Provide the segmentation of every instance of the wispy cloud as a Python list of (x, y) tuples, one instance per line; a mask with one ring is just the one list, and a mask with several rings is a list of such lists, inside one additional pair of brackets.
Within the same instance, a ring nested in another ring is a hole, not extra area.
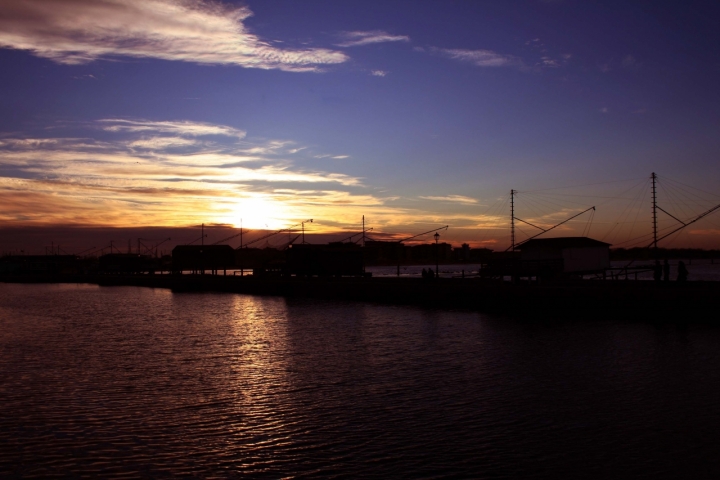
[(480, 50), (454, 49), (431, 48), (431, 51), (455, 60), (472, 64), (481, 67), (519, 67), (524, 64), (520, 59), (514, 56), (496, 53), (490, 50), (478, 49)]
[(338, 155), (324, 154), (320, 154), (318, 155), (314, 155), (313, 159), (314, 158), (321, 159), (327, 158), (338, 159), (345, 159), (351, 157), (348, 155)]
[[(327, 168), (308, 167), (317, 163), (310, 148), (285, 139), (238, 138), (240, 130), (231, 126), (178, 121), (166, 122), (133, 119), (105, 120), (92, 123), (74, 124), (50, 130), (56, 137), (44, 138), (0, 135), (0, 225), (24, 225), (167, 226), (192, 225), (212, 223), (239, 225), (241, 218), (245, 228), (282, 228), (306, 218), (314, 218), (313, 232), (330, 231), (360, 224), (363, 214), (377, 232), (415, 232), (429, 224), (450, 224), (464, 229), (497, 228), (506, 220), (475, 213), (478, 201), (470, 197), (456, 195), (401, 198), (366, 185), (363, 179), (340, 171), (345, 162), (331, 162)], [(324, 155), (328, 160), (350, 158), (346, 155)], [(75, 135), (62, 136), (62, 128), (69, 128)]]
[(133, 133), (142, 132), (151, 132), (166, 133), (184, 136), (200, 136), (221, 135), (241, 139), (246, 136), (246, 132), (228, 126), (197, 122), (183, 121), (164, 121), (160, 122), (156, 121), (140, 120), (114, 119), (103, 119), (98, 121), (102, 129), (113, 132), (129, 132)]
[(566, 65), (572, 57), (572, 54), (567, 53), (556, 56), (551, 55), (547, 46), (540, 38), (535, 38), (525, 42), (525, 44), (535, 55), (539, 55), (539, 59), (534, 62), (533, 66), (540, 69), (549, 68), (557, 68)]
[(375, 76), (384, 77), (386, 76), (388, 72), (381, 70), (372, 70), (371, 73), (371, 75)]
[(341, 34), (342, 42), (335, 45), (348, 48), (349, 47), (360, 46), (378, 43), (393, 42), (401, 41), (404, 42), (409, 42), (410, 40), (409, 36), (401, 35), (393, 35), (383, 31), (376, 30), (374, 31), (354, 31), (344, 32)]
[(554, 68), (559, 67), (563, 64), (560, 60), (551, 58), (547, 56), (543, 56), (537, 64), (537, 66)]
[[(279, 225), (297, 215), (311, 214), (309, 206), (323, 204), (332, 209), (359, 200), (358, 205), (380, 205), (384, 202), (370, 194), (354, 192), (365, 188), (359, 178), (341, 173), (302, 168), (290, 159), (291, 152), (305, 149), (285, 140), (257, 140), (244, 138), (246, 133), (229, 126), (190, 122), (159, 122), (144, 120), (105, 120), (89, 125), (88, 138), (61, 137), (53, 138), (5, 138), (0, 141), (0, 154), (3, 159), (0, 177), (0, 199), (6, 207), (0, 214), (0, 221), (12, 223), (80, 223), (114, 225), (175, 225), (192, 222), (194, 217), (201, 216), (207, 221), (230, 222), (242, 209), (247, 227), (259, 226), (261, 220)], [(274, 189), (294, 185), (310, 186), (316, 193), (311, 201), (303, 200), (289, 201), (287, 193), (273, 193)], [(91, 138), (98, 128), (115, 136), (101, 140)]]
[(625, 68), (629, 70), (637, 70), (639, 69), (641, 65), (633, 55), (626, 55), (622, 60), (621, 64)]
[(171, 148), (186, 147), (191, 146), (196, 144), (196, 140), (177, 137), (152, 137), (129, 141), (127, 147), (134, 148), (152, 150), (163, 150)]
[[(55, 138), (5, 137), (0, 139), (0, 204), (0, 222), (4, 225), (54, 225), (61, 224), (107, 226), (173, 226), (212, 223), (239, 225), (241, 218), (245, 228), (282, 228), (305, 218), (314, 218), (313, 232), (332, 231), (359, 224), (364, 214), (377, 232), (413, 232), (419, 219), (432, 223), (451, 222), (460, 226), (491, 226), (498, 222), (488, 217), (457, 211), (459, 205), (477, 206), (476, 199), (455, 195), (406, 202), (366, 186), (360, 178), (337, 171), (303, 167), (303, 159), (312, 160), (313, 156), (305, 146), (286, 140), (237, 139), (239, 129), (221, 125), (127, 119), (107, 120), (85, 125), (87, 136), (63, 136), (54, 128)], [(349, 155), (327, 155), (328, 159), (344, 159)], [(77, 133), (78, 124), (67, 126)], [(197, 132), (211, 132), (207, 137)]]
[(418, 198), (436, 201), (452, 202), (466, 204), (477, 204), (478, 202), (476, 199), (469, 197), (458, 195), (450, 195), (446, 196), (422, 196)]
[(342, 52), (322, 48), (286, 49), (278, 48), (248, 32), (243, 21), (253, 14), (248, 7), (236, 7), (209, 0), (75, 0), (69, 1), (47, 0), (25, 0), (20, 2), (4, 0), (0, 14), (0, 47), (31, 51), (36, 55), (66, 64), (81, 64), (100, 59), (121, 56), (191, 62), (202, 64), (235, 65), (248, 68), (277, 69), (288, 71), (319, 71), (323, 65), (342, 63), (349, 58)]

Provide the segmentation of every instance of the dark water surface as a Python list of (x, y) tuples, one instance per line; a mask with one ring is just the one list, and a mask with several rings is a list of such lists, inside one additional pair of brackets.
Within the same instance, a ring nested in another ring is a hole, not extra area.
[(0, 285), (0, 477), (103, 477), (278, 478), (282, 477), (471, 478), (717, 478), (720, 474), (720, 328), (703, 323), (656, 325), (641, 319), (635, 322), (512, 319), (462, 312), (224, 294), (173, 294), (168, 290), (80, 285)]

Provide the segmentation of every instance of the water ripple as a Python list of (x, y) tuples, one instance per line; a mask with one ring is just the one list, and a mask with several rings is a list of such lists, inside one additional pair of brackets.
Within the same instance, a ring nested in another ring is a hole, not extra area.
[(0, 285), (0, 477), (208, 478), (353, 477), (400, 478), (638, 477), (643, 478), (713, 477), (720, 473), (715, 447), (720, 425), (720, 331), (707, 325), (657, 326), (647, 323), (549, 321), (544, 324), (465, 313), (357, 304), (213, 294), (173, 294), (165, 290), (81, 285)]

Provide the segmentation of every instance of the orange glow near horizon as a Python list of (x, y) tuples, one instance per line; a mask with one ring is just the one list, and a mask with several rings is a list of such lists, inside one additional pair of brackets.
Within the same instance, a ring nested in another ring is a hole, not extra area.
[[(509, 243), (509, 198), (487, 192), (487, 198), (464, 196), (449, 191), (442, 195), (389, 195), (386, 191), (365, 184), (363, 178), (333, 171), (338, 164), (325, 164), (325, 170), (297, 160), (298, 145), (288, 141), (246, 139), (243, 133), (225, 126), (186, 122), (130, 122), (123, 120), (101, 120), (91, 127), (117, 136), (103, 140), (59, 136), (54, 138), (0, 138), (0, 152), (5, 167), (25, 174), (24, 178), (0, 177), (0, 221), (3, 227), (42, 226), (81, 226), (119, 228), (157, 227), (172, 228), (192, 228), (201, 224), (270, 231), (287, 228), (311, 218), (315, 221), (306, 227), (307, 235), (360, 231), (362, 216), (378, 238), (402, 238), (449, 223), (450, 231), (441, 233), (441, 241), (503, 250)], [(643, 246), (651, 226), (648, 203), (637, 202), (628, 208), (622, 194), (614, 205), (608, 203), (608, 185), (600, 184), (593, 190), (584, 185), (582, 190), (553, 189), (515, 194), (516, 216), (530, 223), (517, 223), (518, 242), (537, 232), (536, 226), (547, 228), (584, 210), (600, 196), (604, 203), (591, 218), (585, 214), (553, 230), (552, 236), (590, 236), (618, 247)], [(669, 246), (716, 248), (720, 233), (713, 216), (663, 243)], [(647, 179), (638, 178), (617, 186), (618, 192), (636, 192), (627, 197), (642, 198)], [(668, 232), (675, 220), (662, 216), (657, 227)], [(573, 202), (565, 202), (570, 191)], [(662, 200), (673, 200), (668, 194)]]

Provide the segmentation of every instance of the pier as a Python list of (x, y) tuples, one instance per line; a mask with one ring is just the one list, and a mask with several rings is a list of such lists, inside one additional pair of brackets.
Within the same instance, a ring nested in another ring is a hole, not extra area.
[(561, 316), (576, 316), (651, 317), (681, 320), (688, 311), (697, 317), (707, 311), (709, 320), (720, 296), (720, 282), (697, 281), (684, 283), (616, 280), (587, 280), (544, 282), (507, 282), (468, 278), (447, 278), (431, 279), (383, 277), (268, 277), (264, 278), (212, 275), (88, 275), (36, 276), (0, 278), (3, 282), (34, 283), (90, 283), (105, 287), (132, 286), (169, 289), (178, 293), (207, 292), (228, 293), (367, 302), (510, 314), (518, 313), (540, 320)]

